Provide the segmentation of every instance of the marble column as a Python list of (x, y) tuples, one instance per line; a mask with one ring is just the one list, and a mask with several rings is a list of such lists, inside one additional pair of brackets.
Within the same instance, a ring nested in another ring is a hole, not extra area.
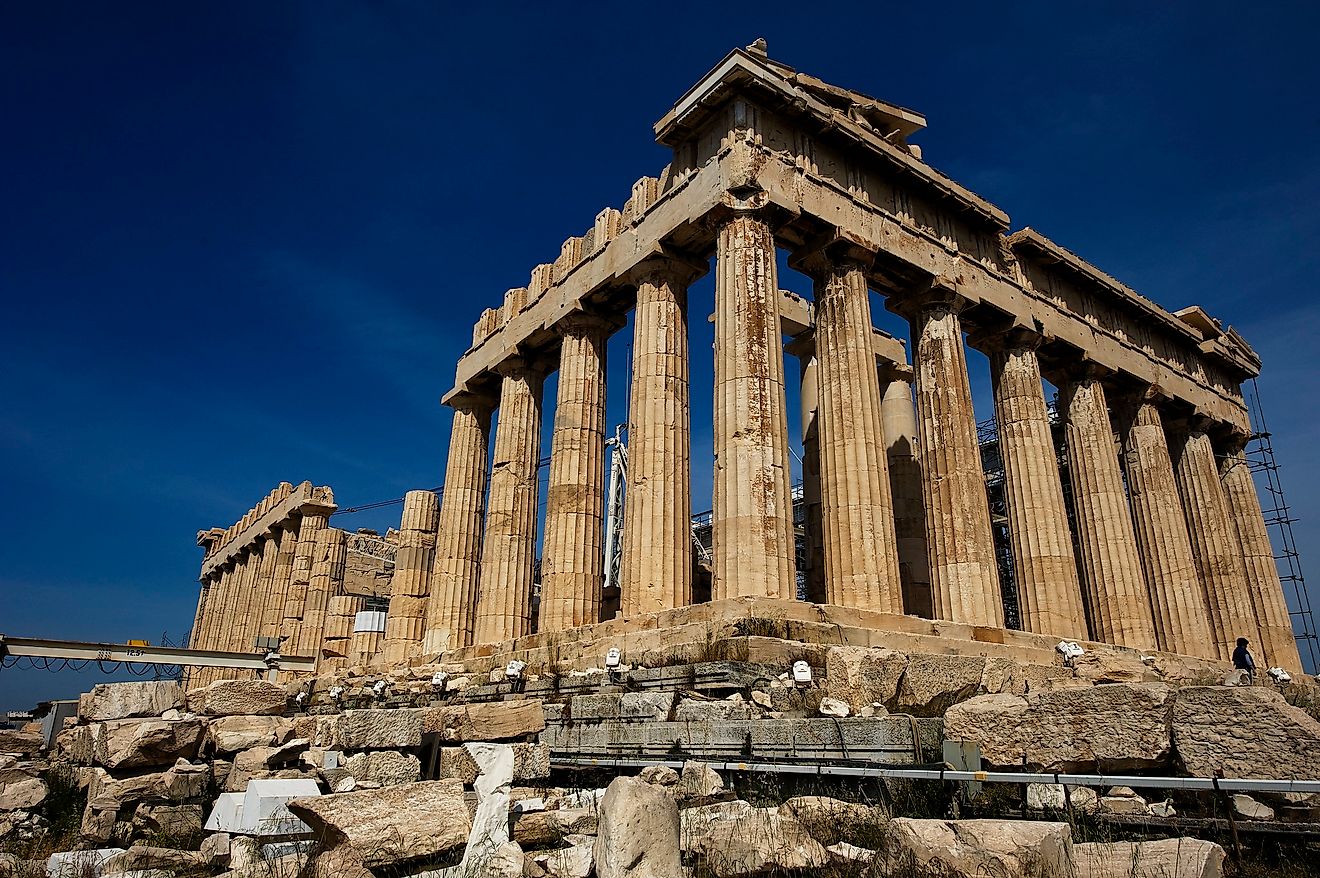
[(821, 487), (821, 471), (819, 435), (819, 367), (816, 353), (814, 333), (806, 333), (787, 347), (788, 352), (799, 359), (799, 393), (801, 417), (804, 524), (804, 553), (806, 570), (802, 571), (805, 582), (805, 597), (808, 602), (823, 604), (828, 602), (825, 574), (825, 549)]
[(275, 571), (280, 550), (281, 531), (275, 529), (262, 539), (262, 555), (255, 586), (253, 602), (250, 612), (246, 648), (251, 650), (265, 652), (265, 647), (259, 649), (256, 645), (257, 638), (274, 634), (274, 630), (266, 630), (265, 625), (268, 615), (274, 615), (275, 609), (270, 606), (274, 599), (275, 585)]
[(326, 526), (316, 532), (306, 597), (305, 610), (299, 630), (299, 637), (296, 655), (319, 659), (326, 624), (326, 620), (330, 599), (336, 592), (332, 590), (336, 581), (342, 582), (346, 553), (346, 535), (342, 530)]
[(367, 630), (359, 630), (355, 621), (349, 641), (347, 662), (352, 665), (369, 665), (376, 661), (381, 655), (385, 647), (386, 632), (373, 629)]
[(562, 319), (555, 327), (562, 337), (554, 427), (552, 435), (541, 571), (541, 594), (538, 631), (560, 631), (600, 621), (604, 572), (603, 563), (606, 358), (605, 349), (612, 324), (596, 316), (575, 313)]
[(471, 395), (462, 395), (448, 402), (454, 412), (440, 511), (423, 646), (424, 654), (433, 654), (472, 644), (479, 575), (488, 473), (489, 445), (492, 406), (488, 401)]
[(1118, 407), (1126, 478), (1140, 556), (1152, 607), (1159, 647), (1165, 651), (1207, 658), (1217, 658), (1210, 627), (1204, 589), (1197, 572), (1161, 416), (1156, 404), (1159, 395), (1150, 391), (1127, 399)]
[(530, 630), (533, 578), (537, 529), (537, 506), (543, 375), (520, 357), (502, 365), (503, 380), (491, 471), (489, 503), (483, 543), (476, 621), (475, 643), (497, 643), (526, 635)]
[(775, 246), (770, 227), (758, 213), (737, 212), (721, 223), (718, 233), (715, 305), (715, 370), (713, 441), (715, 457), (712, 550), (712, 597), (716, 600), (744, 596), (795, 599), (794, 532), (792, 515), (782, 340)]
[(884, 450), (880, 388), (877, 378), (868, 287), (863, 264), (848, 257), (817, 256), (817, 261), (831, 260), (816, 270), (815, 297), (817, 360), (819, 364), (819, 432), (822, 509), (827, 597), (830, 604), (902, 615), (903, 607), (887, 456)]
[(365, 602), (364, 597), (342, 593), (342, 580), (328, 601), (322, 641), (318, 653), (317, 672), (322, 673), (342, 670), (348, 666), (353, 647), (353, 629), (357, 613), (363, 609)]
[(390, 599), (384, 634), (379, 652), (385, 664), (391, 667), (404, 665), (421, 651), (434, 555), (438, 520), (438, 501), (433, 491), (415, 490), (406, 493), (400, 523), (395, 569), (391, 581)]
[(917, 441), (918, 431), (912, 393), (912, 370), (906, 366), (888, 364), (879, 368), (882, 391), (881, 414), (890, 478), (890, 487), (895, 519), (895, 530), (905, 613), (931, 619), (934, 613), (926, 535), (926, 520), (922, 490), (922, 474)]
[(1154, 622), (1122, 477), (1105, 391), (1096, 370), (1088, 368), (1061, 388), (1061, 407), (1066, 413), (1066, 435), (1070, 477), (1078, 534), (1080, 570), (1089, 606), (1093, 638), (1107, 643), (1139, 649), (1154, 649), (1157, 645)]
[(1239, 437), (1238, 441), (1231, 443), (1221, 464), (1222, 484), (1244, 559), (1248, 585), (1261, 642), (1258, 646), (1257, 661), (1263, 667), (1282, 667), (1295, 675), (1303, 670), (1288, 608), (1255, 483), (1244, 453), (1245, 437)]
[(692, 566), (690, 470), (690, 410), (687, 285), (697, 274), (688, 265), (672, 260), (649, 260), (633, 274), (637, 285), (628, 437), (623, 544), (620, 578), (620, 613), (626, 618), (690, 604), (692, 599)]
[(237, 578), (234, 601), (230, 617), (230, 628), (226, 638), (227, 643), (226, 648), (230, 651), (252, 652), (249, 634), (249, 618), (254, 599), (256, 578), (261, 562), (261, 541), (257, 540), (242, 552), (236, 566)]
[(933, 603), (936, 618), (973, 625), (1003, 628), (1004, 619), (983, 469), (981, 463), (959, 314), (966, 301), (950, 291), (936, 289), (895, 301), (892, 305), (911, 320), (917, 418)]
[[(285, 599), (281, 629), (282, 649), (306, 658), (312, 654), (303, 650), (312, 648), (310, 642), (303, 637), (301, 631), (308, 611), (309, 587), (318, 534), (328, 526), (329, 512), (314, 509), (304, 509), (298, 527), (298, 540), (294, 548), (289, 589)], [(324, 606), (323, 600), (318, 606), (310, 608), (323, 614)]]
[(1197, 571), (1205, 589), (1212, 636), (1219, 658), (1229, 660), (1237, 638), (1246, 637), (1258, 649), (1260, 640), (1248, 587), (1246, 566), (1219, 472), (1206, 422), (1198, 417), (1191, 422), (1183, 421), (1172, 424), (1175, 470)]
[(276, 553), (270, 588), (263, 609), (260, 636), (280, 638), (283, 620), (284, 608), (291, 583), (292, 565), (298, 539), (296, 518), (284, 521), (274, 534), (274, 541), (278, 548)]
[(1087, 629), (1078, 574), (1051, 427), (1036, 350), (1043, 339), (1027, 330), (1014, 330), (985, 338), (984, 350), (989, 354), (999, 445), (1004, 468), (1004, 489), (1015, 578), (1023, 627), (1026, 631), (1063, 638), (1086, 639)]

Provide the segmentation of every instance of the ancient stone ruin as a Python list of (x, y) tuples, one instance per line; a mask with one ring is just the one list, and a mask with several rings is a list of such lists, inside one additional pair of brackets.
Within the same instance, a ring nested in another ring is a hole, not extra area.
[[(1302, 670), (1261, 509), (1242, 451), (1250, 427), (1241, 387), (1261, 366), (1247, 342), (1195, 306), (1171, 314), (1030, 228), (1010, 233), (1007, 215), (925, 163), (908, 138), (925, 125), (920, 115), (797, 72), (754, 50), (738, 50), (698, 82), (655, 126), (657, 140), (674, 151), (669, 167), (636, 183), (622, 211), (606, 207), (588, 230), (481, 316), (445, 401), (454, 413), (443, 495), (412, 491), (405, 500), (383, 633), (358, 645), (350, 621), (363, 606), (341, 587), (347, 535), (325, 525), (334, 507), (329, 490), (283, 485), (227, 531), (208, 530), (194, 645), (250, 649), (255, 637), (277, 638), (285, 653), (318, 654), (330, 669), (356, 659), (388, 668), (458, 650), (583, 629), (611, 619), (650, 628), (699, 597), (736, 614), (735, 598), (795, 603), (800, 595), (858, 626), (881, 632), (928, 631), (950, 639), (1052, 644), (1062, 638), (1225, 661), (1239, 636), (1250, 639), (1263, 666)], [(709, 559), (693, 558), (686, 287), (705, 271), (715, 264), (714, 490)], [(618, 596), (603, 594), (606, 339), (634, 311), (627, 472)], [(966, 368), (963, 334), (990, 357), (1017, 615), (1026, 638), (1008, 632)], [(806, 552), (797, 565), (785, 395), (785, 353), (801, 362)], [(536, 559), (542, 383), (559, 370), (541, 557)], [(911, 323), (911, 363), (902, 343), (872, 327), (869, 290)], [(813, 302), (778, 289), (776, 251), (815, 280)], [(1065, 443), (1061, 470), (1041, 378), (1057, 385)]]
[[(185, 683), (106, 684), (87, 694), (51, 749), (27, 732), (0, 736), (1, 836), (30, 844), (0, 868), (61, 878), (227, 874), (240, 878), (825, 876), (1213, 877), (1254, 849), (1281, 863), (1320, 833), (1320, 687), (1302, 671), (1255, 486), (1241, 451), (1251, 429), (1241, 387), (1261, 366), (1247, 342), (1194, 306), (1171, 314), (1030, 228), (1010, 233), (1007, 215), (929, 166), (908, 139), (925, 125), (920, 114), (818, 80), (770, 59), (761, 43), (729, 54), (654, 126), (674, 160), (657, 177), (638, 180), (621, 211), (610, 208), (479, 320), (446, 397), (454, 419), (443, 491), (409, 491), (398, 527), (383, 535), (335, 528), (331, 488), (282, 483), (235, 524), (198, 533), (205, 554), (192, 648), (314, 657), (315, 674), (194, 670)], [(688, 320), (687, 288), (715, 263), (714, 498), (709, 520), (692, 521)], [(605, 344), (633, 312), (626, 481), (616, 587), (606, 588)], [(963, 344), (990, 355), (1004, 510), (991, 516)], [(544, 534), (536, 532), (543, 381), (558, 368)], [(804, 483), (791, 485), (785, 358), (799, 362)], [(1243, 681), (1227, 661), (1237, 637), (1251, 640), (1260, 665), (1292, 672)], [(911, 347), (872, 326), (871, 292), (911, 323)], [(779, 289), (777, 252), (815, 281), (812, 301)], [(1044, 380), (1060, 389), (1057, 414), (1046, 403)], [(67, 842), (47, 859), (42, 836)]]

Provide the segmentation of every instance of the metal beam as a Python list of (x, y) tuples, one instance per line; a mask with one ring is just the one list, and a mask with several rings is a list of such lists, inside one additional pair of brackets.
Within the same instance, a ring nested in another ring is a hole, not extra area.
[(0, 657), (8, 656), (96, 661), (226, 668), (264, 671), (275, 669), (296, 672), (313, 672), (316, 659), (307, 657), (219, 651), (158, 646), (132, 646), (117, 644), (0, 636)]
[[(721, 771), (832, 775), (893, 779), (913, 779), (989, 783), (1055, 783), (1073, 786), (1103, 787), (1116, 786), (1195, 790), (1222, 790), (1228, 792), (1320, 793), (1320, 781), (1278, 779), (1130, 776), (1118, 775), (980, 771), (831, 764), (809, 764), (798, 761), (786, 763), (703, 760), (714, 769)], [(635, 757), (631, 758), (579, 757), (552, 754), (552, 767), (591, 767), (636, 768), (657, 764), (681, 769), (682, 759)]]

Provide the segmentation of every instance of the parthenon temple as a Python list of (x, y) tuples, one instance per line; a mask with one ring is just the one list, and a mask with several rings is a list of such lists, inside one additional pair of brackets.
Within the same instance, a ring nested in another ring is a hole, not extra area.
[[(621, 210), (610, 207), (479, 319), (444, 400), (453, 417), (442, 491), (409, 491), (398, 527), (383, 537), (332, 528), (336, 505), (330, 488), (283, 483), (235, 525), (198, 534), (205, 556), (192, 646), (205, 649), (270, 650), (318, 658), (319, 669), (422, 664), (445, 655), (490, 654), (673, 625), (727, 608), (846, 623), (879, 643), (887, 636), (941, 637), (949, 652), (987, 642), (1050, 648), (1063, 639), (1222, 661), (1245, 636), (1263, 667), (1300, 668), (1298, 652), (1258, 493), (1243, 451), (1252, 429), (1242, 389), (1262, 365), (1247, 341), (1196, 306), (1169, 312), (1031, 228), (1012, 231), (1007, 214), (926, 163), (910, 139), (926, 126), (921, 114), (827, 83), (770, 59), (758, 44), (731, 52), (654, 124), (655, 140), (673, 154), (658, 176), (638, 179)], [(688, 288), (710, 271), (714, 282), (713, 468), (708, 541), (694, 539), (689, 330)], [(632, 324), (619, 566), (607, 590), (607, 340)], [(1004, 509), (992, 516), (965, 348), (988, 355)], [(910, 324), (909, 344), (874, 327), (873, 301)], [(541, 448), (545, 378), (558, 369), (551, 443)], [(812, 282), (810, 298), (780, 289), (781, 257)], [(800, 448), (790, 441), (789, 399), (801, 398)], [(802, 487), (796, 490), (789, 456), (801, 457)], [(541, 499), (538, 469), (548, 450), (548, 480)], [(1044, 382), (1059, 390), (1053, 409)]]

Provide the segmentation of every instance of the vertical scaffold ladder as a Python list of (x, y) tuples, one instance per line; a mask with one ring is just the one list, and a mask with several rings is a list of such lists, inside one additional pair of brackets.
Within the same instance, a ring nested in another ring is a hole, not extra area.
[(1286, 499), (1280, 475), (1280, 468), (1272, 444), (1272, 436), (1267, 426), (1261, 403), (1257, 381), (1253, 379), (1251, 385), (1251, 402), (1252, 436), (1246, 447), (1249, 468), (1257, 478), (1258, 492), (1267, 528), (1271, 535), (1279, 576), (1287, 598), (1293, 628), (1304, 663), (1313, 673), (1320, 669), (1320, 650), (1309, 596), (1304, 577), (1301, 560), (1292, 526), (1296, 520)]

